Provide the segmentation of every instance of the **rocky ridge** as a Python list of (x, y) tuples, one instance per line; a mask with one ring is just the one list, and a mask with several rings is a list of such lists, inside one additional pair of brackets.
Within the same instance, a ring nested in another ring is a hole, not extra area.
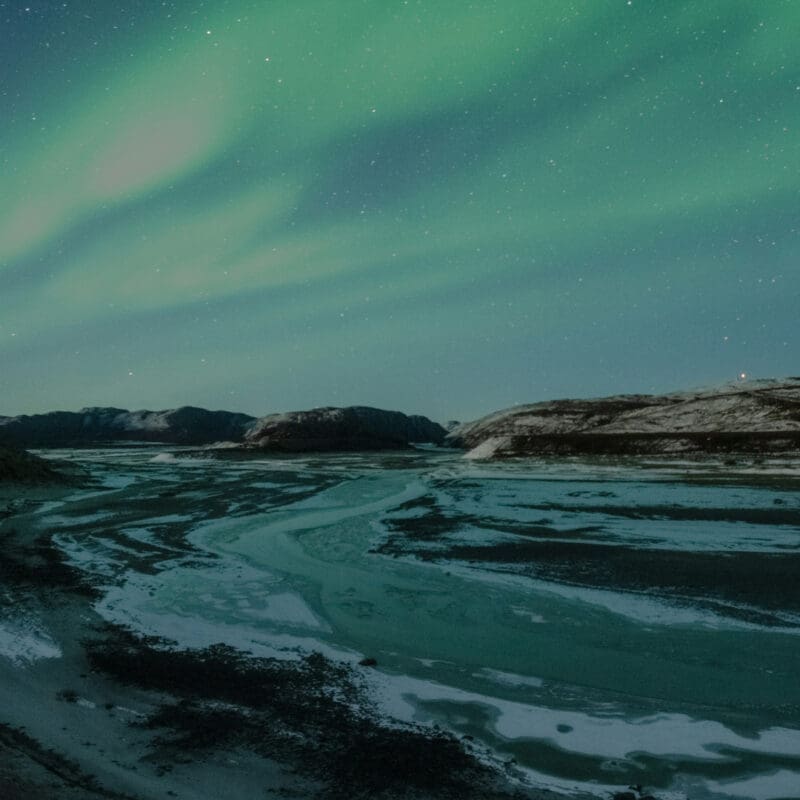
[(57, 480), (61, 477), (45, 460), (24, 451), (0, 445), (0, 483), (46, 483)]
[(209, 411), (201, 408), (187, 407), (162, 411), (129, 411), (124, 409), (91, 407), (75, 412), (58, 411), (42, 414), (0, 418), (0, 443), (25, 447), (81, 446), (90, 444), (133, 441), (160, 442), (189, 445), (202, 445), (225, 439), (241, 440), (247, 428), (256, 419), (247, 415), (223, 411)]
[(270, 415), (259, 419), (247, 433), (244, 441), (246, 446), (281, 451), (377, 450), (403, 448), (412, 443), (442, 443), (447, 432), (443, 427), (422, 416), (408, 416), (400, 412), (360, 406), (342, 408), (327, 407), (304, 411)]
[(743, 381), (707, 389), (658, 395), (622, 395), (596, 399), (558, 400), (520, 406), (493, 413), (475, 421), (459, 425), (448, 434), (445, 444), (466, 449), (471, 458), (484, 458), (547, 454), (647, 454), (709, 452), (723, 453), (800, 452), (800, 377), (782, 380)]
[(129, 442), (150, 442), (201, 446), (222, 442), (249, 449), (288, 451), (367, 450), (404, 448), (415, 442), (442, 443), (446, 430), (425, 417), (367, 407), (356, 406), (341, 408), (322, 408), (278, 414), (257, 418), (245, 414), (188, 407), (162, 411), (132, 411), (116, 408), (85, 408), (77, 412), (56, 411), (44, 414), (0, 417), (0, 444), (15, 447), (66, 447)]

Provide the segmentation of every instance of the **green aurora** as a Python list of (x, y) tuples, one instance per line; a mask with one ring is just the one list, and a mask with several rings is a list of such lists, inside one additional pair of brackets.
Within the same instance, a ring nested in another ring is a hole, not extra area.
[(0, 414), (97, 405), (161, 408), (190, 404), (260, 413), (319, 405), (369, 404), (445, 418), (470, 418), (493, 409), (549, 397), (665, 390), (732, 379), (742, 371), (759, 376), (797, 375), (800, 340), (800, 4), (791, 0), (660, 1), (631, 0), (452, 2), (441, 0), (131, 2), (0, 2)]

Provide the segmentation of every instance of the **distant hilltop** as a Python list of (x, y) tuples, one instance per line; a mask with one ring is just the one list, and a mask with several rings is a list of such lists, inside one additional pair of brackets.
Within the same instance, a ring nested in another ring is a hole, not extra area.
[(417, 443), (442, 444), (447, 431), (440, 425), (423, 416), (413, 415), (409, 416), (397, 411), (390, 411), (362, 406), (352, 406), (343, 408), (330, 407), (264, 416), (249, 427), (244, 437), (244, 445), (261, 449), (288, 451), (315, 451), (395, 449)]
[(448, 445), (468, 450), (468, 456), (474, 458), (497, 458), (529, 455), (715, 453), (800, 452), (800, 377), (787, 379), (740, 381), (713, 388), (659, 395), (623, 395), (594, 399), (564, 399), (519, 406), (493, 413), (475, 421), (458, 425), (449, 432), (445, 440)]
[(242, 440), (247, 428), (257, 420), (247, 415), (223, 411), (209, 411), (201, 408), (187, 407), (163, 411), (132, 411), (110, 407), (89, 407), (76, 412), (56, 411), (42, 414), (0, 417), (0, 443), (26, 447), (64, 447), (106, 443), (139, 441), (194, 445), (208, 444), (221, 440)]
[(70, 447), (132, 442), (153, 442), (183, 445), (207, 445), (223, 442), (244, 448), (290, 452), (314, 451), (398, 449), (422, 442), (441, 443), (447, 433), (443, 427), (422, 416), (408, 416), (400, 412), (360, 406), (341, 408), (324, 408), (270, 415), (260, 418), (237, 413), (189, 407), (160, 411), (132, 411), (116, 408), (85, 408), (77, 412), (57, 411), (43, 414), (0, 417), (0, 443), (18, 447)]
[(800, 378), (741, 381), (712, 388), (658, 395), (623, 395), (594, 399), (563, 399), (518, 406), (490, 414), (475, 421), (444, 427), (426, 417), (364, 406), (328, 407), (254, 417), (244, 414), (189, 407), (160, 411), (131, 411), (115, 408), (86, 408), (76, 412), (56, 412), (0, 418), (0, 445), (47, 448), (142, 442), (202, 446), (222, 443), (233, 449), (285, 452), (363, 451), (407, 448), (417, 443), (433, 443), (466, 450), (469, 458), (497, 458), (533, 455), (732, 453), (800, 453)]

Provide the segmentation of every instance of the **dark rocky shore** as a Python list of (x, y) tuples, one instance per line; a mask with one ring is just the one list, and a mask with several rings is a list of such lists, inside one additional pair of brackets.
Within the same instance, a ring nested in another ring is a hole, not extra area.
[(47, 483), (57, 481), (63, 477), (45, 460), (24, 451), (0, 445), (0, 482), (13, 483)]

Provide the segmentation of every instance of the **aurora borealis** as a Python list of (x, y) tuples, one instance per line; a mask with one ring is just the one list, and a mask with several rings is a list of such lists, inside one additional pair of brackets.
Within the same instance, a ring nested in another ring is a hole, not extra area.
[(321, 405), (369, 404), (446, 419), (471, 417), (512, 404), (554, 397), (667, 390), (734, 379), (741, 372), (760, 377), (797, 374), (800, 351), (800, 5), (790, 0), (710, 0), (666, 3), (642, 0), (498, 0), (494, 3), (435, 0), (44, 2), (0, 2), (0, 414), (14, 414), (93, 405), (160, 408), (189, 404), (259, 413)]

